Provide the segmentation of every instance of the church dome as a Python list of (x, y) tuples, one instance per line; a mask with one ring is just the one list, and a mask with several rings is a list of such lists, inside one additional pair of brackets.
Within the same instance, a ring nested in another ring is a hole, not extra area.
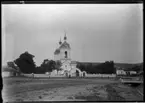
[(55, 54), (59, 54), (60, 53), (60, 49), (56, 49), (54, 53)]
[(70, 49), (70, 46), (65, 40), (59, 48), (62, 49), (60, 48), (65, 48)]

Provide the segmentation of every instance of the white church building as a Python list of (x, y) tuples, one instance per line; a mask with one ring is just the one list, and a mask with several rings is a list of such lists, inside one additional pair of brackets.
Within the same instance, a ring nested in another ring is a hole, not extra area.
[(67, 41), (67, 38), (65, 33), (64, 40), (62, 43), (60, 39), (59, 43), (59, 47), (55, 50), (54, 55), (54, 60), (56, 61), (60, 61), (62, 65), (61, 68), (62, 70), (57, 73), (60, 74), (68, 76), (86, 76), (86, 72), (85, 71), (81, 71), (80, 69), (76, 67), (77, 63), (76, 61), (72, 61), (71, 58), (71, 49), (70, 45)]

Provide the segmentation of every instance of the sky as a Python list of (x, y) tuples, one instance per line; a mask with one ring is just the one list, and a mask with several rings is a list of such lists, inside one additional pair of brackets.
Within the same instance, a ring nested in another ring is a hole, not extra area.
[(44, 59), (54, 59), (54, 51), (59, 45), (58, 43), (61, 37), (62, 42), (66, 31), (67, 41), (71, 47), (71, 56), (72, 60), (83, 62), (103, 62), (108, 60), (112, 60), (119, 63), (138, 63), (143, 62), (143, 4), (8, 4), (3, 4), (2, 7), (2, 57), (3, 59), (2, 64), (6, 64), (7, 61), (13, 60), (19, 57), (19, 55), (27, 51), (35, 56), (34, 59), (38, 67), (42, 63)]

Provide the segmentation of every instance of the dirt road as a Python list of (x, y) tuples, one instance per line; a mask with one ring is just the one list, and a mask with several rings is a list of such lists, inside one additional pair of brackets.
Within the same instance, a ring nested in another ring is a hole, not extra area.
[(130, 87), (126, 85), (119, 84), (118, 81), (108, 79), (86, 78), (5, 78), (4, 81), (3, 91), (2, 93), (4, 101), (111, 101), (122, 101), (139, 100), (143, 100), (143, 96), (140, 95), (135, 89)]

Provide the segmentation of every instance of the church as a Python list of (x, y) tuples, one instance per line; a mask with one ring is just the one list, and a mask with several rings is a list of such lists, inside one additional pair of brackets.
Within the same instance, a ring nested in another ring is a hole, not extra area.
[(71, 49), (70, 45), (67, 41), (67, 38), (65, 33), (64, 40), (62, 43), (60, 39), (59, 44), (59, 45), (57, 49), (55, 50), (54, 55), (54, 60), (56, 61), (60, 61), (62, 65), (61, 64), (61, 69), (58, 73), (63, 75), (72, 76), (82, 76), (86, 75), (86, 72), (85, 71), (81, 71), (80, 69), (76, 67), (77, 63), (76, 61), (72, 61), (71, 58)]

